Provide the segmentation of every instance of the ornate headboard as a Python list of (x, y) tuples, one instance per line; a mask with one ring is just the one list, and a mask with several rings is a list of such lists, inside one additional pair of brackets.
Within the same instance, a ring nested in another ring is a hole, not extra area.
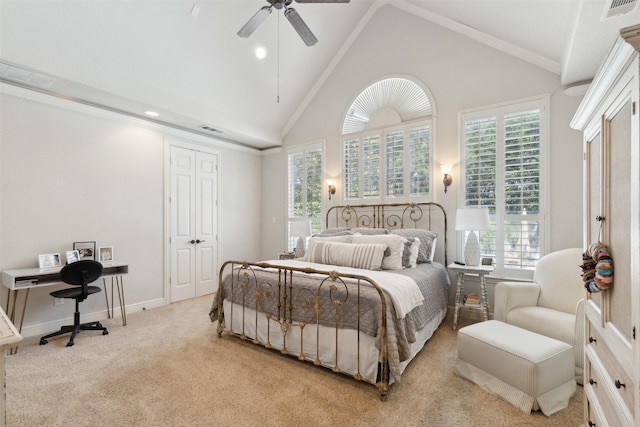
[(325, 218), (325, 228), (339, 227), (356, 228), (360, 227), (393, 229), (408, 228), (419, 228), (435, 231), (438, 235), (436, 247), (435, 260), (447, 266), (447, 220), (446, 213), (441, 204), (430, 202), (423, 203), (409, 203), (333, 206), (327, 210)]

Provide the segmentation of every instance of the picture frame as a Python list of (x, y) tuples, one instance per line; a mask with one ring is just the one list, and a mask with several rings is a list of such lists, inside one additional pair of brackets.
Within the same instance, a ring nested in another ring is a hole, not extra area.
[(484, 256), (481, 260), (481, 264), (486, 266), (490, 266), (493, 265), (493, 258), (485, 257)]
[(67, 264), (71, 264), (72, 263), (80, 260), (79, 250), (72, 250), (70, 251), (66, 251), (66, 260)]
[(111, 246), (106, 246), (104, 247), (100, 247), (98, 251), (99, 261), (102, 262), (109, 262), (113, 261), (113, 247)]
[(89, 259), (96, 260), (96, 241), (85, 241), (83, 242), (73, 242), (73, 250), (78, 250), (79, 254), (79, 260)]
[(60, 255), (59, 253), (53, 253), (49, 254), (39, 254), (39, 268), (44, 268), (59, 267), (61, 266)]

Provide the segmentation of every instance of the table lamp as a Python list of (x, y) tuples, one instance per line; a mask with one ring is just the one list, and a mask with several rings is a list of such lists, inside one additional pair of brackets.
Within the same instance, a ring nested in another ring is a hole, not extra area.
[(296, 258), (302, 258), (305, 253), (305, 238), (311, 235), (311, 225), (310, 221), (306, 220), (291, 220), (290, 223), (290, 236), (294, 237), (298, 237), (295, 253), (296, 253)]
[(456, 222), (455, 229), (458, 231), (469, 231), (466, 240), (464, 252), (465, 264), (472, 266), (476, 266), (480, 264), (480, 248), (477, 236), (474, 231), (485, 231), (490, 229), (489, 212), (488, 208), (465, 208), (461, 209), (457, 209), (456, 216)]

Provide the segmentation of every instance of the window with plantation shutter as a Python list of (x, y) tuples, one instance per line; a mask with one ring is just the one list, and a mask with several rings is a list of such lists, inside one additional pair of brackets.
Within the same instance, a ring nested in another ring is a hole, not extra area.
[(482, 256), (495, 259), (497, 273), (517, 276), (533, 269), (544, 252), (544, 233), (545, 225), (543, 171), (546, 160), (545, 154), (548, 101), (546, 97), (534, 100), (461, 114), (463, 142), (464, 190), (463, 198), (465, 207), (485, 207), (489, 209), (492, 225), (492, 230), (479, 233)]
[[(288, 150), (288, 219), (293, 220), (302, 218), (307, 219), (311, 222), (312, 234), (320, 232), (322, 224), (322, 187), (323, 165), (323, 151), (321, 143)], [(297, 240), (297, 236), (292, 236), (288, 232), (288, 249), (294, 248)]]
[[(431, 102), (424, 89), (417, 83), (404, 78), (395, 77), (381, 80), (369, 86), (357, 97), (347, 111), (343, 124), (343, 197), (346, 202), (402, 202), (417, 198), (429, 199), (431, 195), (432, 170), (431, 147), (433, 143), (431, 130), (432, 124), (432, 107)], [(376, 121), (371, 118), (380, 112)]]
[(431, 144), (430, 121), (422, 121), (392, 128), (366, 132), (362, 134), (350, 135), (343, 140), (343, 175), (345, 179), (344, 199), (348, 201), (395, 200), (430, 196), (431, 170)]

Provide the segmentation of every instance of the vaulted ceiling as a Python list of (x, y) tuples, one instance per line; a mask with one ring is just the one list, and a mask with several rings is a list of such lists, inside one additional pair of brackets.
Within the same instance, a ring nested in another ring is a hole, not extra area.
[[(621, 28), (640, 23), (637, 7), (627, 13), (605, 19), (602, 14), (609, 2), (602, 0), (353, 0), (348, 4), (291, 3), (319, 41), (313, 47), (307, 47), (283, 15), (283, 10), (274, 10), (249, 38), (240, 38), (236, 33), (260, 8), (269, 4), (263, 0), (202, 0), (112, 1), (52, 0), (36, 1), (0, 0), (0, 81), (30, 88), (139, 117), (148, 109), (161, 114), (153, 120), (172, 126), (261, 149), (281, 145), (283, 138), (372, 16), (393, 6), (424, 19), (425, 24), (441, 25), (557, 74), (562, 85), (569, 87), (585, 83), (593, 77)], [(267, 50), (267, 57), (259, 61), (253, 52), (260, 45)]]

